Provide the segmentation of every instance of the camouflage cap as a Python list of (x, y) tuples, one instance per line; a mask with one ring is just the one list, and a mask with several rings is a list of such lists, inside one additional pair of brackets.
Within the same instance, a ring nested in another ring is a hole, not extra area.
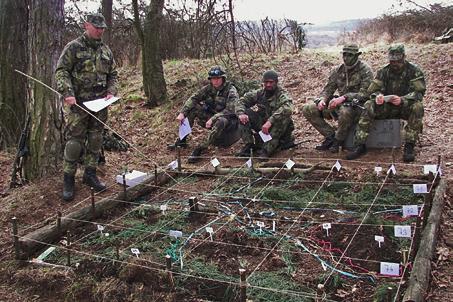
[(226, 77), (226, 73), (221, 66), (214, 66), (209, 70), (208, 75), (208, 79), (219, 77), (227, 78)]
[(263, 82), (271, 80), (276, 81), (278, 81), (278, 73), (276, 71), (272, 70), (267, 70), (267, 71), (263, 73), (263, 77), (262, 80)]
[(403, 59), (405, 54), (405, 49), (403, 44), (397, 44), (389, 47), (388, 52), (388, 59), (391, 61), (398, 61)]
[(344, 45), (342, 52), (343, 53), (357, 54), (360, 55), (362, 52), (359, 51), (359, 48), (357, 44), (346, 44), (348, 45)]
[(86, 22), (90, 23), (94, 26), (98, 28), (107, 28), (107, 27), (104, 16), (103, 15), (99, 13), (94, 13), (96, 14), (88, 14), (86, 17)]

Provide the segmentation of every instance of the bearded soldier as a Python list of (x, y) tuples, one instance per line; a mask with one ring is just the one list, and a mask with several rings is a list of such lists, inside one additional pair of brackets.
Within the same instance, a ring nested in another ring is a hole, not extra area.
[[(328, 81), (323, 90), (320, 97), (311, 104), (307, 104), (303, 106), (303, 113), (305, 117), (325, 138), (322, 144), (316, 147), (317, 150), (329, 150), (334, 153), (339, 152), (339, 148), (343, 143), (347, 136), (348, 132), (351, 127), (358, 119), (360, 115), (360, 107), (367, 99), (367, 89), (373, 78), (373, 74), (371, 68), (365, 63), (359, 59), (360, 53), (359, 48), (356, 44), (344, 45), (342, 52), (343, 63), (334, 69), (330, 74)], [(338, 120), (338, 126), (336, 130), (324, 120), (333, 118)], [(340, 96), (333, 96), (337, 90)]]
[(112, 53), (108, 46), (102, 42), (102, 36), (106, 27), (105, 18), (100, 14), (91, 14), (86, 16), (85, 29), (84, 34), (66, 45), (58, 61), (55, 75), (57, 84), (57, 88), (62, 95), (68, 110), (67, 132), (67, 140), (64, 152), (64, 177), (63, 200), (68, 201), (74, 199), (74, 185), (77, 166), (80, 156), (84, 154), (83, 163), (85, 168), (82, 182), (91, 187), (96, 191), (102, 191), (107, 188), (98, 178), (96, 174), (98, 159), (102, 143), (102, 136), (105, 123), (107, 119), (107, 108), (93, 114), (97, 119), (82, 109), (84, 102), (101, 98), (111, 99), (116, 93), (117, 73)]
[(422, 101), (426, 90), (426, 85), (424, 75), (421, 69), (416, 65), (406, 60), (404, 45), (392, 45), (388, 51), (388, 57), (389, 63), (377, 72), (376, 76), (368, 89), (371, 99), (365, 103), (365, 109), (359, 120), (354, 142), (355, 146), (355, 150), (347, 155), (346, 159), (356, 159), (367, 152), (365, 143), (368, 136), (370, 127), (374, 119), (390, 119), (401, 118), (408, 121), (405, 130), (405, 143), (403, 157), (404, 162), (411, 162), (415, 160), (414, 146), (422, 130), (423, 124), (424, 109)]

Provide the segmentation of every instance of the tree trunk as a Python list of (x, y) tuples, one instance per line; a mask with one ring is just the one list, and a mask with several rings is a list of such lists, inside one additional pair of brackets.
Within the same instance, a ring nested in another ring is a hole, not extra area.
[(108, 27), (103, 36), (103, 38), (104, 42), (108, 45), (110, 45), (112, 34), (112, 10), (113, 0), (102, 0), (102, 12), (106, 22), (107, 26)]
[(160, 35), (159, 30), (161, 26), (163, 16), (162, 12), (164, 5), (164, 0), (152, 0), (146, 15), (144, 30), (144, 46), (142, 50), (143, 82), (145, 94), (148, 99), (148, 104), (155, 107), (161, 103), (166, 102), (167, 98), (166, 82), (164, 77), (161, 53), (160, 44)]
[[(63, 145), (62, 130), (63, 121), (62, 114), (62, 102), (56, 94), (39, 83), (29, 81), (29, 111), (31, 115), (31, 123), (30, 134), (28, 138), (29, 155), (25, 160), (24, 173), (27, 180), (39, 177), (56, 168), (61, 161), (61, 157)], [(30, 52), (28, 73), (51, 87), (55, 87), (54, 76), (55, 67), (62, 48), (62, 30), (64, 26), (64, 0), (30, 0), (29, 29), (29, 46)]]
[(27, 60), (27, 52), (28, 0), (1, 0), (0, 3), (0, 149), (15, 146), (19, 139), (24, 124), (26, 112), (26, 78), (14, 71), (15, 69), (26, 72)]

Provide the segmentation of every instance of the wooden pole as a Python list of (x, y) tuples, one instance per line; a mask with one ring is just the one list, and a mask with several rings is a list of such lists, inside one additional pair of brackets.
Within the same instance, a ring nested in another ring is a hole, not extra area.
[(180, 172), (182, 171), (181, 158), (181, 147), (179, 146), (177, 146), (177, 162), (178, 164), (177, 171)]
[(71, 235), (69, 229), (67, 232), (67, 266), (71, 266)]
[(244, 269), (239, 269), (240, 277), (240, 302), (246, 302), (247, 298), (247, 294), (246, 293), (247, 289), (246, 278), (246, 270)]
[(58, 231), (61, 235), (62, 232), (61, 231), (61, 219), (62, 215), (61, 211), (58, 211), (57, 214), (57, 227)]
[(20, 252), (18, 234), (18, 230), (17, 219), (18, 218), (15, 217), (11, 218), (12, 226), (13, 239), (13, 243), (15, 254), (15, 259), (18, 260), (20, 259)]
[(123, 188), (124, 200), (126, 201), (128, 200), (127, 195), (127, 189), (126, 180), (126, 176), (127, 175), (123, 174)]
[(91, 203), (92, 219), (94, 220), (96, 216), (95, 200), (94, 193), (94, 188), (90, 188), (91, 190)]
[(173, 290), (175, 286), (174, 283), (173, 275), (171, 270), (172, 266), (171, 257), (170, 255), (166, 255), (165, 257), (166, 261), (166, 267), (168, 278), (168, 280), (170, 284), (171, 290)]

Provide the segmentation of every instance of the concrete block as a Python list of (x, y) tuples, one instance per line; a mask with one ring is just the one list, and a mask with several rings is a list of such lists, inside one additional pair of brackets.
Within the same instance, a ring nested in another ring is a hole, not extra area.
[[(375, 120), (370, 128), (370, 132), (366, 144), (367, 148), (384, 148), (401, 147), (402, 142), (401, 141), (402, 123), (400, 119), (386, 119), (382, 120)], [(353, 148), (354, 144), (354, 138), (356, 130), (356, 124), (350, 130), (344, 144), (344, 147), (349, 150)]]

